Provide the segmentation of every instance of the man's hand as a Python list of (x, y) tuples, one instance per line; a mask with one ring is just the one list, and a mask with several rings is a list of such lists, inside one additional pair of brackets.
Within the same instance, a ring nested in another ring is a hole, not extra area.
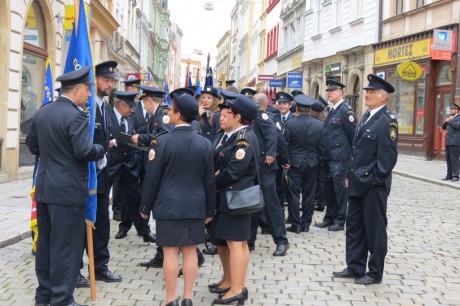
[(275, 161), (275, 157), (273, 156), (266, 156), (265, 163), (269, 165), (270, 165)]
[(149, 219), (149, 215), (144, 214), (141, 212), (140, 214), (143, 219)]
[(205, 224), (207, 224), (212, 221), (213, 217), (207, 217), (205, 220)]
[(113, 139), (109, 141), (109, 148), (117, 147), (117, 144), (116, 139)]
[(282, 167), (286, 169), (290, 169), (290, 163), (286, 163), (286, 164), (282, 166)]
[(215, 172), (215, 176), (219, 176), (220, 174), (220, 170), (219, 170)]
[(131, 141), (136, 144), (138, 144), (138, 140), (139, 134), (136, 134), (131, 137)]

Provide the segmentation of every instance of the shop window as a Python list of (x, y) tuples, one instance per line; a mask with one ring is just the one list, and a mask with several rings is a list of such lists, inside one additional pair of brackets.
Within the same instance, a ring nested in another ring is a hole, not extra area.
[(441, 68), (440, 72), (436, 81), (436, 86), (451, 85), (452, 81), (452, 72), (449, 65), (446, 65)]
[(44, 17), (38, 1), (34, 0), (31, 5), (28, 12), (27, 18), (23, 32), (23, 52), (22, 75), (20, 126), (20, 157), (19, 166), (34, 164), (34, 160), (25, 146), (24, 143), (25, 138), (29, 132), (33, 115), (42, 104), (45, 64), (47, 56), (46, 29)]

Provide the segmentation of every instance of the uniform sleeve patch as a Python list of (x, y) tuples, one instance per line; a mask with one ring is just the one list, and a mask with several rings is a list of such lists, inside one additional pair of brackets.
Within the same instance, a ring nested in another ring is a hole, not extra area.
[(154, 149), (150, 149), (148, 157), (151, 162), (155, 157), (155, 153), (156, 154)]
[(392, 127), (391, 127), (389, 132), (390, 136), (390, 138), (393, 142), (397, 137), (397, 132), (396, 128)]
[(236, 158), (237, 160), (241, 160), (245, 157), (245, 153), (244, 149), (241, 148), (237, 150), (236, 153)]
[(261, 117), (263, 118), (261, 119), (268, 120), (269, 116), (265, 113), (262, 113)]
[(390, 126), (392, 126), (396, 128), (398, 127), (398, 123), (396, 122), (390, 122)]
[(152, 144), (155, 145), (159, 142), (158, 141), (157, 139), (153, 139), (151, 142), (151, 146)]
[(162, 119), (162, 120), (164, 124), (168, 124), (170, 122), (170, 118), (169, 115), (164, 115)]
[(350, 122), (354, 122), (355, 120), (354, 116), (353, 115), (349, 115), (349, 120)]

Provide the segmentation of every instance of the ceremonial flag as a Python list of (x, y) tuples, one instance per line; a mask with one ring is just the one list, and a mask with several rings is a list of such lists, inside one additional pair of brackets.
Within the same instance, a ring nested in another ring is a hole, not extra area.
[(190, 87), (193, 86), (192, 79), (192, 74), (190, 70), (188, 73), (188, 82), (186, 87)]
[(213, 77), (213, 72), (211, 67), (208, 67), (207, 72), (205, 84), (205, 86), (214, 86)]
[(197, 84), (197, 88), (195, 94), (197, 95), (201, 95), (202, 92), (201, 87), (201, 83), (199, 79), (198, 78)]
[[(38, 235), (37, 216), (37, 209), (36, 205), (35, 196), (36, 176), (38, 171), (39, 165), (39, 159), (37, 156), (36, 160), (33, 173), (33, 181), (32, 188), (30, 194), (32, 201), (32, 207), (31, 216), (30, 227), (32, 231), (33, 242), (32, 247), (33, 252), (36, 252), (36, 247)], [(53, 83), (53, 79), (51, 71), (51, 60), (47, 59), (45, 66), (45, 75), (42, 105), (55, 101), (54, 100)]]
[(164, 83), (164, 90), (165, 94), (163, 96), (163, 101), (168, 104), (169, 108), (171, 105), (171, 99), (169, 93), (169, 88), (167, 80), (165, 78)]
[(221, 87), (222, 89), (226, 89), (226, 75), (224, 71), (222, 74), (221, 72), (221, 84), (222, 82)]
[[(71, 39), (64, 69), (64, 73), (81, 69), (82, 67), (89, 66), (93, 68), (87, 21), (85, 11), (84, 0), (80, 0), (77, 29), (73, 26)], [(89, 162), (88, 165), (89, 169), (88, 198), (86, 209), (86, 220), (89, 224), (94, 225), (96, 218), (97, 196), (97, 185), (96, 162)], [(90, 88), (91, 95), (85, 108), (90, 114), (90, 137), (92, 141), (94, 135), (95, 115), (94, 84)], [(94, 72), (92, 68), (89, 74), (91, 82), (94, 82)]]

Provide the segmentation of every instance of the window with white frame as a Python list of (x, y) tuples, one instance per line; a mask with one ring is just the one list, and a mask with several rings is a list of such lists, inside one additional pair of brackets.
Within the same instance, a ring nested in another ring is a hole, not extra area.
[(363, 0), (353, 0), (352, 3), (351, 12), (352, 10), (352, 21), (362, 18), (363, 4)]
[(317, 1), (315, 2), (314, 15), (314, 29), (313, 34), (316, 35), (320, 34), (321, 24), (321, 6), (319, 1)]
[(341, 0), (334, 0), (333, 7), (333, 13), (332, 18), (333, 18), (332, 22), (333, 28), (340, 27), (341, 23), (342, 16), (341, 15)]

